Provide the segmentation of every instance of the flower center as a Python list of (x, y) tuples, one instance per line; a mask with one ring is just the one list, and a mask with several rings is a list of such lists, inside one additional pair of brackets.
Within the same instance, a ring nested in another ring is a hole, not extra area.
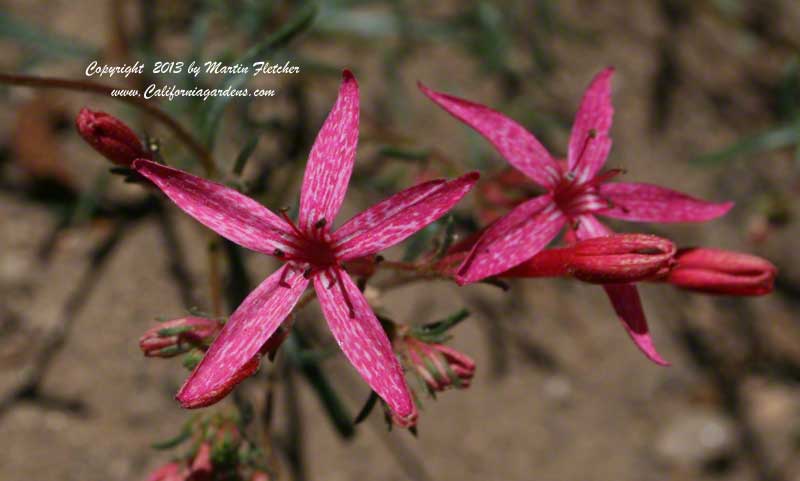
[(285, 240), (290, 250), (286, 251), (277, 248), (274, 252), (275, 256), (290, 262), (299, 270), (303, 271), (305, 277), (309, 277), (338, 264), (337, 256), (330, 236), (328, 223), (325, 219), (321, 219), (307, 229), (300, 229), (288, 216), (285, 209), (280, 212), (284, 219), (291, 227), (294, 235)]
[(562, 174), (561, 179), (552, 192), (553, 200), (566, 215), (573, 218), (579, 215), (606, 209), (612, 206), (611, 202), (598, 194), (597, 186), (623, 172), (621, 169), (612, 169), (583, 182), (579, 182), (571, 171)]

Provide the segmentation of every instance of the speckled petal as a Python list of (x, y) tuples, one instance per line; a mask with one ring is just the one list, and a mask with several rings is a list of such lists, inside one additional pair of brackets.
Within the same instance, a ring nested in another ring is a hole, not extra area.
[(456, 118), (473, 128), (493, 144), (500, 154), (512, 165), (543, 187), (553, 187), (557, 184), (560, 174), (560, 169), (547, 150), (533, 135), (515, 121), (488, 107), (453, 96), (432, 90), (418, 82), (419, 89), (433, 101)]
[(699, 222), (711, 220), (726, 214), (733, 206), (733, 202), (713, 203), (695, 198), (680, 192), (655, 185), (644, 183), (632, 183), (614, 182), (599, 185), (599, 191), (600, 195), (612, 202), (613, 208), (598, 213), (609, 217), (631, 221), (654, 222)]
[(338, 98), (317, 136), (309, 157), (302, 186), (298, 221), (301, 229), (310, 230), (313, 225), (323, 219), (331, 227), (345, 196), (355, 160), (359, 128), (359, 92), (356, 80), (350, 71), (344, 70)]
[(598, 74), (593, 80), (585, 92), (573, 125), (568, 150), (568, 168), (580, 182), (590, 179), (601, 169), (605, 162), (611, 147), (611, 140), (608, 136), (612, 123), (614, 109), (611, 102), (611, 78), (614, 72), (614, 68), (607, 68)]
[(435, 221), (447, 212), (467, 194), (480, 177), (476, 171), (451, 181), (431, 181), (402, 191), (368, 209), (355, 217), (334, 234), (334, 240), (338, 245), (338, 255), (341, 260), (345, 261), (376, 253), (400, 242)]
[(281, 324), (291, 311), (309, 282), (299, 271), (295, 271), (287, 263), (260, 284), (242, 303), (232, 315), (201, 361), (181, 388), (176, 397), (184, 408), (194, 408), (206, 406), (217, 402), (229, 393), (235, 386), (256, 369), (246, 369), (243, 376), (243, 368), (256, 357), (261, 347)]
[[(618, 317), (629, 336), (646, 357), (656, 364), (664, 366), (669, 365), (656, 350), (650, 333), (637, 288), (634, 284), (607, 284), (603, 286)], [(580, 218), (575, 232), (577, 239), (582, 240), (602, 236), (609, 235), (613, 232), (591, 215), (585, 215)]]
[(268, 254), (272, 254), (277, 247), (290, 251), (284, 244), (285, 239), (291, 235), (289, 226), (279, 217), (257, 202), (232, 189), (176, 169), (147, 160), (139, 159), (132, 164), (134, 168), (158, 187), (181, 209), (212, 230), (231, 241), (249, 249)]
[(565, 222), (565, 217), (553, 202), (550, 196), (543, 195), (522, 203), (506, 215), (487, 228), (457, 271), (456, 280), (459, 284), (468, 284), (505, 271), (531, 258), (548, 245), (558, 234)]
[[(314, 284), (323, 313), (338, 344), (350, 362), (369, 385), (389, 406), (392, 410), (406, 425), (413, 424), (417, 412), (398, 360), (393, 351), (390, 341), (363, 295), (346, 272), (339, 270), (324, 276), (319, 275), (314, 278)], [(332, 285), (325, 278), (337, 279)]]

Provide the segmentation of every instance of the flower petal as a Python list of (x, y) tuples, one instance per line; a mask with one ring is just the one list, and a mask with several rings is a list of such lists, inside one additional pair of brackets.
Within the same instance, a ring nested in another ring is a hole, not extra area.
[[(644, 354), (647, 358), (659, 365), (666, 366), (670, 364), (662, 358), (656, 350), (651, 337), (637, 287), (633, 284), (607, 284), (603, 286), (618, 317), (626, 331), (635, 344)], [(609, 235), (613, 232), (591, 215), (585, 215), (579, 218), (575, 236), (581, 240)]]
[(400, 242), (436, 220), (447, 212), (467, 194), (480, 177), (476, 171), (451, 181), (435, 180), (412, 187), (394, 195), (357, 215), (334, 233), (334, 241), (338, 246), (338, 255), (341, 260), (345, 261), (376, 253)]
[(632, 183), (615, 182), (600, 184), (599, 189), (600, 195), (612, 203), (613, 207), (598, 213), (606, 216), (624, 220), (648, 222), (698, 222), (711, 220), (721, 216), (728, 212), (733, 206), (733, 202), (713, 203), (692, 197), (677, 191), (646, 183)]
[(544, 146), (529, 132), (515, 121), (488, 107), (453, 96), (432, 90), (418, 82), (419, 89), (433, 101), (456, 118), (473, 128), (493, 144), (500, 154), (514, 167), (542, 186), (547, 187), (554, 187), (558, 181), (560, 174), (560, 169)]
[(340, 208), (346, 192), (355, 160), (359, 129), (359, 90), (356, 80), (350, 71), (344, 70), (338, 98), (317, 136), (309, 157), (302, 186), (298, 224), (301, 229), (310, 230), (314, 224), (324, 219), (328, 226), (332, 226), (334, 219)]
[[(347, 358), (374, 391), (385, 400), (394, 413), (408, 424), (413, 424), (417, 412), (398, 360), (393, 351), (389, 339), (363, 295), (347, 273), (335, 266), (323, 274), (314, 277), (314, 285), (324, 315), (334, 337)], [(326, 282), (326, 277), (335, 279), (334, 283)]]
[(229, 240), (246, 248), (271, 255), (277, 247), (289, 251), (283, 241), (291, 235), (289, 226), (278, 216), (257, 202), (232, 189), (190, 174), (186, 172), (143, 159), (138, 159), (132, 164), (135, 170), (150, 180), (158, 187), (181, 209), (207, 227)]
[(286, 264), (265, 280), (247, 297), (232, 315), (201, 361), (181, 388), (176, 397), (184, 408), (195, 408), (210, 405), (223, 398), (240, 382), (255, 371), (257, 361), (254, 369), (245, 369), (258, 353), (262, 346), (278, 328), (291, 311), (310, 281)]
[(648, 359), (659, 365), (668, 366), (669, 362), (663, 359), (656, 350), (651, 337), (642, 305), (636, 286), (632, 284), (608, 284), (603, 286), (619, 319), (632, 340)]
[(543, 195), (520, 204), (506, 215), (488, 227), (473, 247), (468, 256), (458, 269), (455, 281), (462, 285), (474, 282), (505, 271), (533, 257), (553, 240), (564, 225), (566, 218), (552, 201), (551, 196)]
[(590, 179), (598, 172), (605, 162), (611, 146), (611, 140), (608, 136), (611, 127), (614, 110), (611, 101), (611, 78), (615, 70), (609, 67), (597, 74), (585, 92), (575, 118), (570, 138), (568, 150), (568, 168), (580, 182)]

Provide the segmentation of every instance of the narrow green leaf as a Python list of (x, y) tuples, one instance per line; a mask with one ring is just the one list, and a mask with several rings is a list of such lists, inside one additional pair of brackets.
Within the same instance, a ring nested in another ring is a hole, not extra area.
[(179, 434), (173, 438), (164, 441), (151, 444), (151, 448), (158, 450), (165, 450), (173, 448), (179, 445), (190, 438), (192, 433), (190, 428), (188, 426), (184, 426), (183, 430)]
[(714, 166), (726, 162), (730, 161), (737, 157), (775, 150), (797, 144), (800, 140), (800, 126), (796, 125), (788, 125), (745, 138), (724, 149), (696, 157), (690, 161), (691, 164), (702, 167)]
[(258, 136), (254, 136), (248, 141), (240, 152), (235, 161), (232, 171), (234, 175), (239, 176), (243, 173), (246, 163), (249, 159), (255, 150), (258, 144), (259, 140)]
[(165, 328), (161, 329), (156, 333), (160, 337), (170, 337), (178, 335), (192, 330), (195, 326), (176, 326), (178, 327)]
[(358, 424), (362, 422), (367, 418), (374, 408), (377, 403), (379, 399), (378, 395), (372, 390), (367, 400), (353, 422), (353, 424)]
[(49, 32), (40, 27), (27, 23), (23, 19), (0, 12), (0, 38), (7, 38), (36, 50), (40, 55), (52, 57), (69, 57), (88, 58), (96, 55), (98, 50), (72, 38), (68, 38), (54, 33)]
[[(311, 25), (317, 13), (317, 6), (312, 3), (303, 7), (286, 23), (278, 30), (269, 36), (260, 44), (253, 47), (232, 63), (250, 66), (254, 62), (267, 57), (276, 50), (288, 44), (292, 39)], [(224, 109), (233, 97), (225, 96), (219, 96), (210, 99), (202, 127), (203, 137), (209, 147), (213, 146), (214, 140)], [(225, 77), (218, 88), (223, 89), (230, 87), (239, 88), (249, 79), (252, 74), (248, 73), (232, 74)]]
[(338, 433), (345, 439), (351, 438), (355, 433), (352, 417), (317, 362), (308, 362), (308, 359), (300, 359), (300, 353), (308, 348), (307, 343), (296, 327), (287, 338), (282, 347), (292, 364), (303, 376), (309, 383), (325, 409), (328, 416)]
[(398, 159), (419, 161), (426, 160), (430, 155), (430, 151), (427, 149), (411, 149), (393, 146), (382, 146), (379, 150), (379, 155)]

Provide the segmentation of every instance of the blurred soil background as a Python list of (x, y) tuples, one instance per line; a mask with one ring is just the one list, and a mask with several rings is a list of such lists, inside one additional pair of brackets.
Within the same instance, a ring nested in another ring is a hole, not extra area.
[[(271, 208), (294, 202), (310, 144), (335, 97), (341, 68), (352, 68), (361, 84), (362, 120), (358, 161), (342, 219), (431, 171), (451, 176), (475, 167), (489, 174), (505, 167), (490, 145), (425, 99), (416, 89), (416, 81), (495, 107), (529, 127), (553, 153), (564, 155), (572, 117), (591, 77), (607, 65), (615, 65), (613, 147), (608, 166), (626, 168), (624, 180), (653, 182), (714, 201), (733, 200), (737, 206), (723, 219), (701, 225), (655, 226), (611, 223), (617, 230), (665, 235), (682, 245), (708, 245), (751, 252), (768, 258), (781, 268), (777, 292), (763, 299), (729, 299), (686, 294), (664, 285), (644, 285), (641, 292), (657, 347), (673, 366), (663, 369), (648, 362), (627, 339), (600, 287), (559, 280), (517, 282), (508, 294), (487, 285), (420, 284), (375, 294), (376, 307), (391, 318), (410, 323), (430, 322), (466, 305), (474, 315), (456, 329), (453, 345), (476, 358), (479, 368), (471, 387), (424, 401), (417, 440), (401, 429), (387, 434), (377, 411), (348, 441), (340, 438), (307, 381), (296, 374), (278, 377), (275, 440), (284, 479), (339, 480), (800, 480), (800, 261), (796, 255), (800, 116), (800, 3), (790, 0), (505, 1), (501, 2), (401, 1), (324, 2), (312, 26), (289, 44), (264, 59), (300, 65), (300, 75), (261, 77), (249, 85), (277, 89), (277, 97), (229, 104), (213, 150), (224, 171), (251, 137), (261, 139), (244, 175)], [(136, 342), (155, 317), (178, 318), (191, 306), (209, 309), (205, 230), (170, 204), (108, 173), (108, 164), (76, 136), (72, 120), (83, 105), (111, 113), (158, 139), (169, 162), (203, 173), (171, 134), (123, 103), (78, 92), (1, 87), (0, 112), (0, 477), (4, 480), (138, 480), (171, 456), (149, 445), (176, 435), (190, 415), (171, 398), (187, 374), (177, 360), (144, 359)], [(0, 70), (79, 79), (91, 58), (114, 64), (165, 59), (233, 61), (292, 18), (296, 2), (14, 1), (0, 1)], [(338, 352), (321, 365), (353, 416), (367, 397), (367, 388)], [(180, 100), (161, 104), (193, 132), (201, 132), (201, 104)], [(315, 304), (298, 315), (297, 324), (325, 346), (333, 346)], [(266, 276), (274, 267), (270, 259), (245, 253), (244, 260), (252, 283)], [(273, 364), (265, 361), (259, 375), (241, 388), (257, 402)], [(114, 79), (121, 87), (173, 82), (175, 77)], [(403, 247), (388, 252), (390, 259), (404, 256)], [(475, 201), (470, 197), (460, 208), (464, 214)]]

